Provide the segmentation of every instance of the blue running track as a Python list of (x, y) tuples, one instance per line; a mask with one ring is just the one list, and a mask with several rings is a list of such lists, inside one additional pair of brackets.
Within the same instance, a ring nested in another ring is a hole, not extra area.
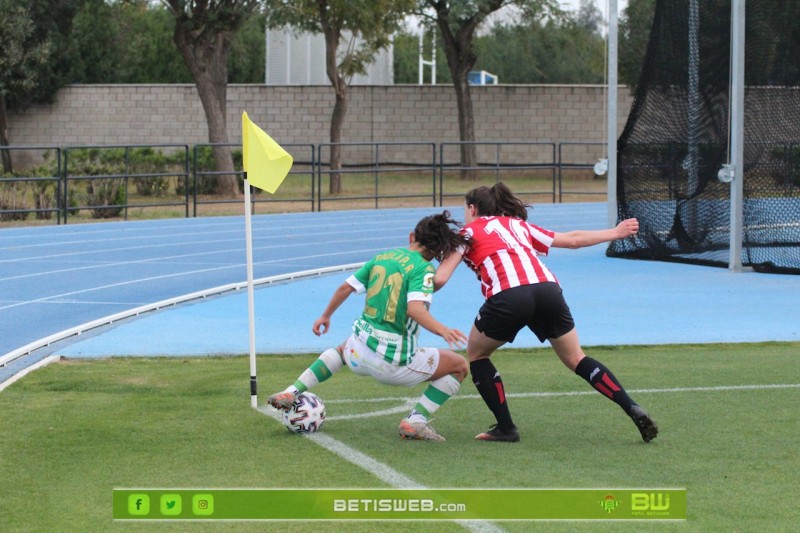
[[(244, 221), (242, 216), (0, 229), (0, 357), (42, 339), (135, 308), (246, 280)], [(606, 258), (604, 245), (578, 250), (553, 249), (546, 261), (562, 284), (584, 345), (779, 341), (800, 341), (800, 276), (731, 272), (720, 268)], [(0, 383), (18, 368), (52, 353), (73, 358), (124, 355), (182, 355), (247, 354), (248, 348), (246, 291), (238, 290), (147, 313), (33, 351), (0, 368)], [(427, 208), (265, 215), (253, 216), (254, 275), (255, 279), (362, 262), (381, 250), (407, 244), (408, 234), (421, 217), (442, 210)], [(335, 315), (330, 334), (317, 339), (310, 331), (311, 325), (348, 272), (339, 272), (256, 289), (257, 345), (258, 352), (317, 352), (344, 339), (363, 304), (360, 297), (351, 297)], [(451, 283), (435, 296), (432, 311), (441, 321), (467, 332), (482, 300), (476, 278), (462, 265)], [(556, 231), (605, 228), (606, 204), (537, 204), (531, 221)], [(539, 346), (538, 341), (529, 332), (519, 335), (513, 346)], [(423, 343), (440, 347), (442, 342), (428, 335)], [(457, 219), (464, 217), (461, 206), (449, 207)]]

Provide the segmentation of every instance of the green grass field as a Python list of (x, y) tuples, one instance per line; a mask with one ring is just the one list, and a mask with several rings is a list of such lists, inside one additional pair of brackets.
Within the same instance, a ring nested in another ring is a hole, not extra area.
[[(407, 399), (413, 399), (423, 390), (384, 386), (345, 370), (313, 390), (326, 401), (328, 417), (322, 433), (426, 487), (687, 488), (687, 522), (494, 522), (505, 531), (793, 531), (800, 520), (797, 491), (800, 384), (800, 343), (593, 348), (588, 352), (611, 368), (636, 400), (650, 411), (662, 431), (654, 442), (644, 445), (630, 420), (617, 407), (564, 368), (549, 350), (503, 350), (493, 357), (506, 382), (511, 409), (523, 438), (518, 444), (477, 442), (472, 438), (493, 420), (468, 378), (459, 395), (437, 412), (433, 426), (449, 439), (443, 443), (402, 441), (395, 432)], [(0, 527), (4, 532), (183, 531), (283, 531), (296, 528), (333, 531), (466, 531), (452, 522), (116, 522), (112, 520), (112, 488), (390, 488), (387, 483), (303, 436), (291, 434), (276, 420), (250, 408), (247, 357), (222, 358), (120, 358), (86, 361), (63, 361), (36, 371), (0, 393)], [(259, 386), (262, 403), (268, 394), (289, 385), (315, 356), (259, 356)], [(396, 407), (398, 413), (369, 415)]]

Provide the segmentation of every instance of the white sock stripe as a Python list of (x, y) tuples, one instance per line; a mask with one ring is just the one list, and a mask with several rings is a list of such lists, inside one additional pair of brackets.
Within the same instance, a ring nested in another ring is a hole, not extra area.
[(419, 403), (432, 415), (441, 405), (438, 404), (432, 401), (423, 394), (418, 400)]
[(332, 374), (336, 372), (342, 368), (344, 364), (342, 358), (337, 350), (333, 348), (329, 348), (322, 352), (319, 357), (325, 364), (331, 372)]
[(441, 378), (434, 380), (430, 384), (440, 391), (452, 397), (457, 393), (459, 389), (461, 384), (456, 378), (449, 374)]
[(313, 371), (309, 368), (304, 371), (301, 374), (296, 380), (304, 384), (307, 389), (311, 389), (320, 383)]

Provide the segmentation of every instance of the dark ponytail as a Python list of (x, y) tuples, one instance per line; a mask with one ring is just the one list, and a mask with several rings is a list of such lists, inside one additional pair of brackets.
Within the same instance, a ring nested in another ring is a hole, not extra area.
[(466, 194), (465, 198), (467, 205), (475, 205), (478, 216), (505, 216), (518, 218), (523, 220), (527, 220), (529, 204), (524, 202), (515, 196), (509, 188), (503, 182), (499, 182), (490, 188), (483, 186), (473, 189)]
[(434, 258), (441, 261), (453, 252), (460, 246), (468, 244), (468, 239), (459, 233), (458, 222), (451, 218), (449, 211), (445, 210), (440, 214), (429, 216), (420, 220), (415, 228), (414, 233), (416, 242), (425, 248), (429, 253), (428, 259)]

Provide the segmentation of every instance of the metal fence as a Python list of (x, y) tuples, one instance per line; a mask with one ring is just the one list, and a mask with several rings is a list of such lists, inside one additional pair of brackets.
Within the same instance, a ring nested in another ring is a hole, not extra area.
[[(476, 186), (505, 181), (524, 200), (560, 202), (569, 194), (606, 196), (605, 180), (595, 180), (591, 170), (599, 143), (501, 142), (465, 142), (424, 143), (420, 142), (289, 144), (283, 146), (295, 157), (292, 170), (274, 195), (253, 188), (252, 201), (253, 212), (280, 212), (295, 210), (305, 204), (308, 210), (397, 207), (442, 206)], [(240, 143), (187, 145), (171, 144), (91, 146), (0, 146), (4, 170), (0, 177), (0, 222), (25, 221), (32, 215), (38, 220), (51, 220), (55, 216), (58, 225), (74, 219), (138, 218), (159, 217), (187, 217), (230, 213), (230, 204), (241, 204), (241, 198), (220, 196), (216, 190), (222, 178), (235, 179), (238, 193), (244, 192)], [(214, 153), (217, 147), (229, 148), (234, 162), (234, 172), (217, 172)], [(565, 189), (565, 175), (583, 171), (582, 182), (596, 181), (594, 188)], [(461, 165), (461, 150), (473, 149), (477, 157), (475, 166)], [(341, 164), (334, 169), (335, 152)], [(17, 170), (5, 168), (13, 160)]]
[(564, 195), (592, 195), (597, 193), (593, 191), (569, 189), (565, 191), (563, 187), (564, 179), (564, 173), (577, 170), (593, 170), (595, 165), (601, 158), (597, 158), (591, 162), (586, 162), (586, 157), (588, 154), (587, 147), (596, 147), (596, 154), (604, 154), (606, 144), (599, 142), (589, 143), (563, 142), (558, 145), (558, 157), (557, 161), (558, 175), (557, 179), (558, 187), (558, 195), (559, 199), (563, 199)]
[[(322, 211), (324, 202), (346, 202), (351, 205), (368, 205), (376, 209), (381, 208), (381, 201), (410, 201), (429, 198), (432, 205), (436, 205), (436, 184), (437, 168), (435, 143), (413, 143), (391, 142), (387, 143), (327, 143), (318, 145), (318, 159), (316, 168), (317, 210)], [(341, 161), (349, 162), (336, 169), (332, 168), (332, 154), (335, 148), (339, 148)]]
[[(83, 210), (91, 212), (92, 218), (100, 219), (121, 217), (127, 220), (130, 209), (181, 207), (185, 217), (189, 217), (189, 187), (190, 173), (188, 145), (150, 144), (146, 145), (115, 145), (68, 147), (63, 149), (62, 187), (64, 196), (61, 203), (65, 224), (68, 214)], [(173, 185), (178, 197), (166, 194)], [(135, 199), (131, 193), (135, 187), (136, 193)]]
[[(31, 213), (38, 220), (50, 220), (55, 215), (60, 225), (64, 213), (61, 201), (63, 178), (61, 173), (62, 163), (62, 149), (55, 146), (0, 146), (0, 158), (3, 164), (0, 175), (0, 222), (17, 221), (26, 220)], [(41, 161), (38, 165), (27, 164), (24, 171), (15, 172), (10, 166), (13, 159), (12, 155), (23, 163), (35, 160)]]
[[(317, 159), (317, 148), (312, 144), (286, 144), (282, 147), (292, 154), (294, 161), (292, 168), (279, 189), (273, 196), (251, 187), (251, 200), (252, 212), (256, 214), (257, 204), (280, 204), (284, 206), (299, 203), (308, 203), (311, 211), (315, 210), (314, 188), (314, 171)], [(241, 144), (232, 143), (218, 144), (200, 144), (194, 146), (192, 159), (193, 177), (192, 195), (193, 201), (193, 216), (197, 216), (203, 208), (235, 203), (241, 205), (242, 199), (224, 198), (215, 193), (218, 180), (228, 173), (216, 171), (212, 150), (216, 147), (240, 148), (232, 151), (238, 192), (243, 194), (244, 180), (242, 161)]]
[[(502, 181), (512, 184), (515, 194), (521, 198), (535, 200), (542, 196), (549, 196), (553, 204), (557, 202), (557, 177), (556, 142), (447, 142), (440, 144), (439, 157), (439, 201), (442, 206), (445, 198), (456, 197), (460, 199), (477, 184), (495, 183)], [(462, 150), (470, 147), (474, 148), (477, 160), (474, 166), (464, 166), (460, 164)], [(457, 175), (464, 179), (452, 180), (445, 180), (445, 174)]]

